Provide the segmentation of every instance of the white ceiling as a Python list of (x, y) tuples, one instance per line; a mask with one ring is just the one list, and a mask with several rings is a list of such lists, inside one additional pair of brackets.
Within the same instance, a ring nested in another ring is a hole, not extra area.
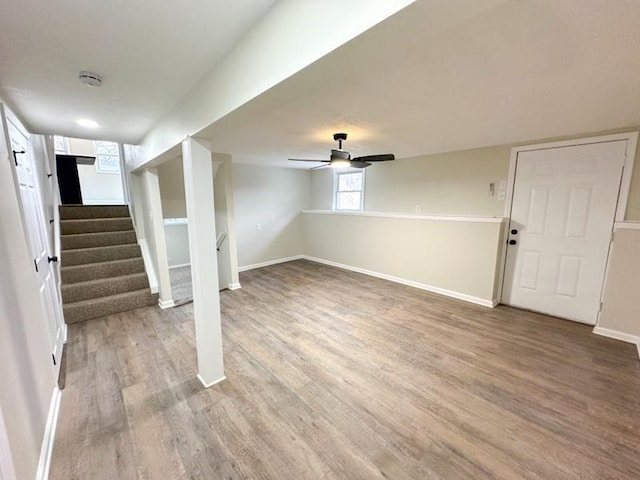
[[(1, 0), (0, 5), (0, 94), (23, 117), (31, 131), (62, 134), (66, 136), (100, 138), (135, 144), (202, 77), (275, 2), (275, 0), (191, 0), (186, 3), (167, 0), (140, 1), (122, 0), (94, 1), (78, 0), (52, 1), (30, 0)], [(89, 70), (103, 75), (104, 83), (99, 89), (82, 86), (77, 79), (79, 70)], [(87, 130), (75, 124), (78, 118), (90, 118), (100, 123), (100, 130)]]
[[(354, 156), (390, 152), (402, 157), (579, 134), (640, 125), (640, 2), (636, 0), (481, 0), (419, 0), (199, 133), (211, 139), (216, 151), (234, 154), (234, 161), (305, 167), (285, 160), (289, 157), (325, 158), (334, 145), (331, 134), (342, 130), (351, 134), (345, 146)], [(269, 8), (275, 0), (193, 0), (187, 8), (176, 2), (87, 1), (43, 2), (35, 0), (3, 0), (0, 4), (0, 96), (7, 98), (34, 131), (137, 143), (146, 131), (168, 112)], [(76, 73), (83, 68), (104, 74), (105, 85), (97, 90), (81, 86)], [(85, 131), (73, 123), (79, 117), (92, 117), (102, 125), (99, 131)]]
[[(597, 0), (544, 0), (510, 1), (440, 32), (429, 23), (434, 1), (420, 0), (202, 131), (202, 135), (212, 139), (214, 150), (234, 154), (234, 161), (298, 167), (308, 165), (289, 162), (285, 158), (326, 158), (334, 144), (331, 135), (338, 130), (351, 133), (345, 147), (355, 155), (392, 152), (401, 157), (550, 138), (640, 125), (640, 2), (633, 0), (604, 2)], [(457, 0), (454, 4), (463, 9), (465, 1)]]

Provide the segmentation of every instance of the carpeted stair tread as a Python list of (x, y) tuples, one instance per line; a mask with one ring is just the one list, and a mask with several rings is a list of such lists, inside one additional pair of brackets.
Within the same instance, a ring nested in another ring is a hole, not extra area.
[(60, 206), (61, 230), (61, 270), (63, 309), (66, 323), (73, 323), (158, 304), (158, 294), (151, 293), (142, 255), (127, 205), (86, 206), (76, 205)]
[(118, 218), (105, 218), (63, 220), (60, 222), (62, 235), (105, 232), (133, 230), (133, 225), (131, 219), (127, 217), (122, 217)]
[(149, 284), (147, 274), (142, 272), (133, 274), (107, 278), (101, 278), (89, 281), (66, 284), (62, 286), (62, 297), (65, 305), (75, 302), (102, 297), (111, 296), (130, 291), (149, 289)]
[(126, 244), (122, 245), (117, 245), (65, 250), (61, 251), (61, 257), (62, 267), (70, 266), (124, 259), (131, 258), (135, 258), (141, 256), (141, 251), (139, 245), (135, 244)]
[(128, 205), (97, 205), (93, 206), (73, 205), (64, 205), (60, 207), (60, 216), (61, 220), (81, 219), (102, 218), (110, 218), (123, 217), (127, 218), (130, 216)]
[(125, 231), (120, 231), (78, 234), (66, 235), (61, 236), (62, 250), (78, 249), (105, 246), (131, 244), (136, 244), (137, 240), (136, 235), (134, 230), (129, 230)]
[(136, 273), (141, 273), (145, 271), (143, 258), (134, 258), (95, 263), (71, 266), (61, 268), (61, 276), (63, 284), (68, 284), (93, 280), (95, 279), (121, 276)]
[(98, 298), (65, 304), (63, 307), (66, 323), (73, 323), (131, 310), (152, 305), (157, 304), (158, 295), (150, 293), (149, 289), (142, 289), (124, 293)]

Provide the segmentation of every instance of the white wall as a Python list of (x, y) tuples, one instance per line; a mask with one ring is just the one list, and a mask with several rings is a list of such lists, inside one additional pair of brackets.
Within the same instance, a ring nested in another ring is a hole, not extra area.
[(184, 223), (165, 224), (164, 228), (169, 267), (181, 266), (190, 264), (189, 242), (188, 231), (188, 226), (185, 219)]
[(303, 227), (301, 211), (309, 206), (311, 185), (309, 171), (302, 170), (234, 164), (233, 177), (238, 245), (238, 261), (240, 268), (277, 259), (304, 254)]
[[(162, 202), (162, 213), (164, 219), (186, 219), (185, 187), (184, 182), (182, 157), (181, 156), (162, 164), (157, 168)], [(165, 225), (165, 234), (169, 267), (190, 264), (188, 229), (186, 224)]]
[(394, 218), (348, 214), (304, 213), (305, 255), (395, 278), (429, 289), (486, 305), (491, 305), (495, 299), (502, 223), (489, 223), (403, 218)]
[(162, 200), (162, 204), (163, 218), (186, 218), (185, 188), (183, 178), (183, 168), (182, 157), (180, 156), (162, 164), (157, 168)]
[[(125, 204), (121, 177), (121, 174), (105, 173), (98, 172), (95, 165), (78, 165), (78, 172), (82, 194), (83, 204), (89, 205)], [(69, 153), (76, 155), (95, 156), (96, 154), (94, 141), (89, 140), (69, 138)]]
[[(23, 230), (18, 197), (15, 186), (11, 155), (9, 151), (2, 104), (0, 102), (0, 217), (2, 224), (0, 231), (0, 339), (0, 364), (2, 368), (2, 386), (0, 390), (0, 409), (10, 446), (9, 454), (18, 479), (35, 479), (52, 393), (56, 387), (47, 322), (38, 291), (32, 263), (27, 247), (27, 238)], [(35, 163), (42, 162), (42, 158), (35, 157)], [(0, 459), (7, 459), (4, 451)]]
[[(366, 169), (366, 181), (364, 210), (375, 212), (391, 212), (470, 216), (502, 216), (504, 211), (504, 201), (499, 200), (497, 195), (489, 195), (489, 184), (494, 182), (496, 193), (501, 180), (506, 182), (511, 146), (500, 146), (487, 148), (417, 157), (376, 164)], [(323, 169), (312, 172), (312, 209), (332, 209), (333, 173), (332, 169)], [(420, 212), (415, 212), (418, 205)]]
[(634, 336), (640, 341), (640, 283), (640, 229), (623, 229), (616, 229), (615, 237), (610, 256), (610, 262), (604, 294), (603, 306), (599, 320), (598, 327)]

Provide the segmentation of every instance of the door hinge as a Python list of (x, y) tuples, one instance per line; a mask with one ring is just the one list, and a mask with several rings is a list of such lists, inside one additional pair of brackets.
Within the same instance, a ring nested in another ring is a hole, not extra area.
[(37, 259), (35, 259), (33, 260), (34, 264), (34, 265), (36, 272), (40, 271), (38, 270)]
[(599, 308), (598, 312), (601, 312), (603, 307), (603, 302), (601, 301), (599, 305)]
[(52, 354), (52, 358), (54, 366), (56, 366), (56, 359), (54, 354)]

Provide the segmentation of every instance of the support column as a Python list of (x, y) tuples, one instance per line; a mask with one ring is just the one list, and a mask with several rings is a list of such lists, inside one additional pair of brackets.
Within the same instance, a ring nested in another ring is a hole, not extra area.
[(151, 254), (154, 257), (159, 290), (159, 306), (162, 308), (168, 308), (173, 306), (172, 293), (170, 280), (164, 228), (164, 221), (162, 211), (162, 205), (157, 168), (145, 169), (142, 175), (143, 185), (146, 194), (145, 229), (147, 240), (147, 244)]
[(193, 294), (193, 304), (199, 378), (205, 387), (209, 387), (225, 379), (223, 361), (222, 338), (216, 243), (214, 196), (214, 181), (212, 156), (209, 143), (203, 140), (188, 137), (182, 144), (186, 207), (187, 211)]
[(226, 243), (223, 250), (224, 255), (218, 258), (221, 262), (224, 257), (225, 265), (219, 265), (219, 268), (224, 268), (228, 273), (228, 285), (221, 285), (221, 289), (227, 287), (231, 290), (240, 289), (237, 254), (237, 241), (235, 223), (235, 204), (233, 192), (232, 161), (231, 155), (217, 153), (213, 155), (214, 159), (219, 165), (218, 171), (215, 177), (214, 187), (215, 191), (216, 213), (220, 217), (216, 220), (225, 224), (223, 228), (227, 236)]

